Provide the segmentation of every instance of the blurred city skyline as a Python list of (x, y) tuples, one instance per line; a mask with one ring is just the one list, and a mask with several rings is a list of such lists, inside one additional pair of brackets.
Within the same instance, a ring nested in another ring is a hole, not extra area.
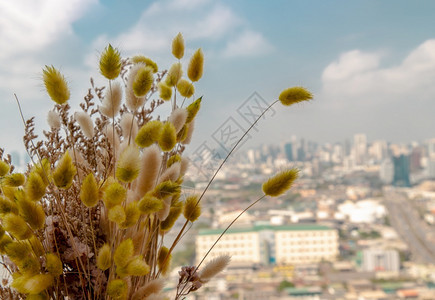
[(334, 1), (326, 3), (318, 1), (280, 1), (268, 2), (189, 0), (148, 1), (131, 1), (127, 2), (88, 0), (63, 1), (41, 0), (30, 2), (21, 0), (0, 3), (0, 62), (3, 66), (0, 72), (0, 126), (8, 129), (0, 131), (0, 139), (7, 152), (24, 150), (22, 143), (23, 128), (13, 94), (17, 94), (22, 104), (25, 118), (36, 116), (36, 126), (39, 133), (48, 127), (45, 120), (46, 114), (53, 104), (44, 91), (41, 75), (43, 66), (52, 64), (61, 69), (69, 81), (72, 92), (71, 105), (76, 110), (89, 85), (89, 77), (93, 76), (99, 85), (106, 85), (97, 68), (99, 54), (109, 42), (118, 47), (124, 56), (143, 54), (156, 60), (162, 70), (168, 68), (173, 61), (170, 51), (171, 40), (179, 32), (183, 32), (187, 47), (184, 63), (196, 48), (202, 47), (206, 57), (205, 76), (196, 86), (197, 95), (204, 95), (203, 107), (199, 116), (193, 141), (193, 149), (209, 138), (230, 116), (244, 128), (250, 124), (239, 117), (238, 109), (255, 91), (266, 103), (271, 103), (285, 87), (301, 85), (310, 89), (314, 95), (313, 102), (286, 108), (275, 104), (273, 116), (262, 122), (247, 145), (257, 145), (289, 140), (292, 134), (321, 142), (341, 141), (359, 132), (366, 133), (370, 140), (383, 139), (394, 142), (423, 141), (432, 137), (435, 121), (433, 117), (435, 88), (435, 37), (432, 31), (435, 21), (431, 13), (435, 7), (435, 3), (428, 1), (413, 3), (406, 1)]

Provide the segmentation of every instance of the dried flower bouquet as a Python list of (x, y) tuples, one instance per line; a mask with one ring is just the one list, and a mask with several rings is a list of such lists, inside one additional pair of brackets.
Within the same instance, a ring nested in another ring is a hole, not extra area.
[[(10, 158), (0, 148), (0, 250), (3, 265), (12, 275), (10, 285), (0, 287), (0, 299), (167, 299), (162, 292), (170, 266), (172, 252), (190, 224), (198, 219), (201, 213), (201, 200), (224, 161), (201, 194), (192, 194), (184, 190), (182, 185), (189, 161), (182, 153), (191, 140), (196, 116), (200, 108), (202, 98), (194, 99), (195, 83), (202, 77), (204, 58), (201, 48), (194, 52), (187, 65), (187, 78), (183, 78), (184, 39), (179, 33), (172, 42), (172, 53), (177, 60), (167, 71), (159, 71), (156, 63), (145, 56), (136, 56), (130, 59), (122, 59), (118, 50), (109, 45), (102, 53), (99, 66), (101, 74), (108, 80), (108, 88), (96, 87), (91, 78), (91, 87), (80, 106), (81, 110), (72, 114), (68, 103), (70, 92), (64, 76), (54, 67), (47, 65), (43, 71), (43, 79), (48, 95), (56, 104), (48, 113), (49, 131), (44, 131), (44, 140), (36, 141), (33, 118), (25, 121), (25, 147), (32, 161), (25, 173), (15, 173)], [(229, 256), (222, 256), (196, 266), (186, 266), (181, 269), (175, 299), (180, 299), (199, 288), (226, 267), (230, 260)], [(250, 205), (247, 209), (266, 196), (278, 196), (290, 188), (299, 173), (294, 168), (282, 172), (268, 180), (263, 186), (264, 195)], [(311, 94), (302, 87), (285, 89), (276, 101), (288, 105), (312, 99)], [(183, 215), (185, 222), (172, 244), (164, 245), (164, 237), (172, 228), (176, 220)], [(171, 104), (171, 114), (164, 119), (154, 114), (155, 109), (167, 102)]]

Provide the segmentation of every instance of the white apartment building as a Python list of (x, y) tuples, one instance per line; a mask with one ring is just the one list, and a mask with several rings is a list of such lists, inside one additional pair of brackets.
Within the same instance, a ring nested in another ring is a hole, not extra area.
[[(233, 263), (250, 264), (294, 264), (315, 263), (323, 260), (334, 261), (338, 254), (338, 234), (336, 230), (328, 227), (314, 224), (294, 224), (279, 226), (265, 225), (242, 228), (232, 228), (228, 230), (209, 255), (206, 261), (214, 257), (226, 254), (231, 255)], [(204, 256), (223, 231), (223, 229), (207, 229), (200, 231), (196, 239), (196, 259), (198, 263)]]

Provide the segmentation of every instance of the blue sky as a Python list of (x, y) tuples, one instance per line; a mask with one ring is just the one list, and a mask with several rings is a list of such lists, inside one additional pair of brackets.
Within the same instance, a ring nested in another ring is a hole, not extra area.
[(153, 58), (161, 68), (168, 68), (174, 60), (170, 54), (170, 42), (180, 30), (186, 38), (186, 58), (198, 47), (202, 47), (206, 58), (205, 75), (196, 88), (198, 94), (204, 95), (203, 107), (197, 125), (194, 146), (208, 139), (230, 115), (244, 128), (248, 124), (237, 114), (237, 110), (252, 93), (256, 92), (269, 103), (285, 88), (299, 84), (308, 88), (315, 94), (315, 101), (290, 108), (275, 106), (276, 114), (261, 123), (259, 131), (252, 134), (256, 143), (281, 143), (289, 140), (292, 135), (322, 142), (342, 141), (356, 133), (365, 132), (370, 140), (383, 139), (396, 142), (422, 140), (435, 136), (435, 17), (435, 1), (255, 1), (167, 0), (163, 1), (33, 0), (0, 1), (0, 127), (0, 145), (8, 150), (23, 149), (21, 139), (23, 129), (12, 94), (16, 92), (23, 106), (25, 117), (36, 116), (38, 129), (46, 129), (45, 115), (52, 105), (43, 89), (41, 71), (43, 66), (52, 64), (61, 69), (70, 83), (72, 94), (71, 104), (75, 110), (87, 90), (90, 75), (102, 84), (107, 84), (98, 73), (97, 64), (99, 54), (109, 42), (118, 48), (124, 56), (143, 54)]

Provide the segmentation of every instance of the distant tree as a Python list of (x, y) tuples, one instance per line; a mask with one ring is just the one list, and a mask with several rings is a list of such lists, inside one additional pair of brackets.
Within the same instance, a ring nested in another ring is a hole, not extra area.
[(293, 283), (286, 280), (282, 281), (281, 281), (278, 287), (278, 289), (280, 292), (287, 288), (291, 288), (295, 286), (294, 285)]

